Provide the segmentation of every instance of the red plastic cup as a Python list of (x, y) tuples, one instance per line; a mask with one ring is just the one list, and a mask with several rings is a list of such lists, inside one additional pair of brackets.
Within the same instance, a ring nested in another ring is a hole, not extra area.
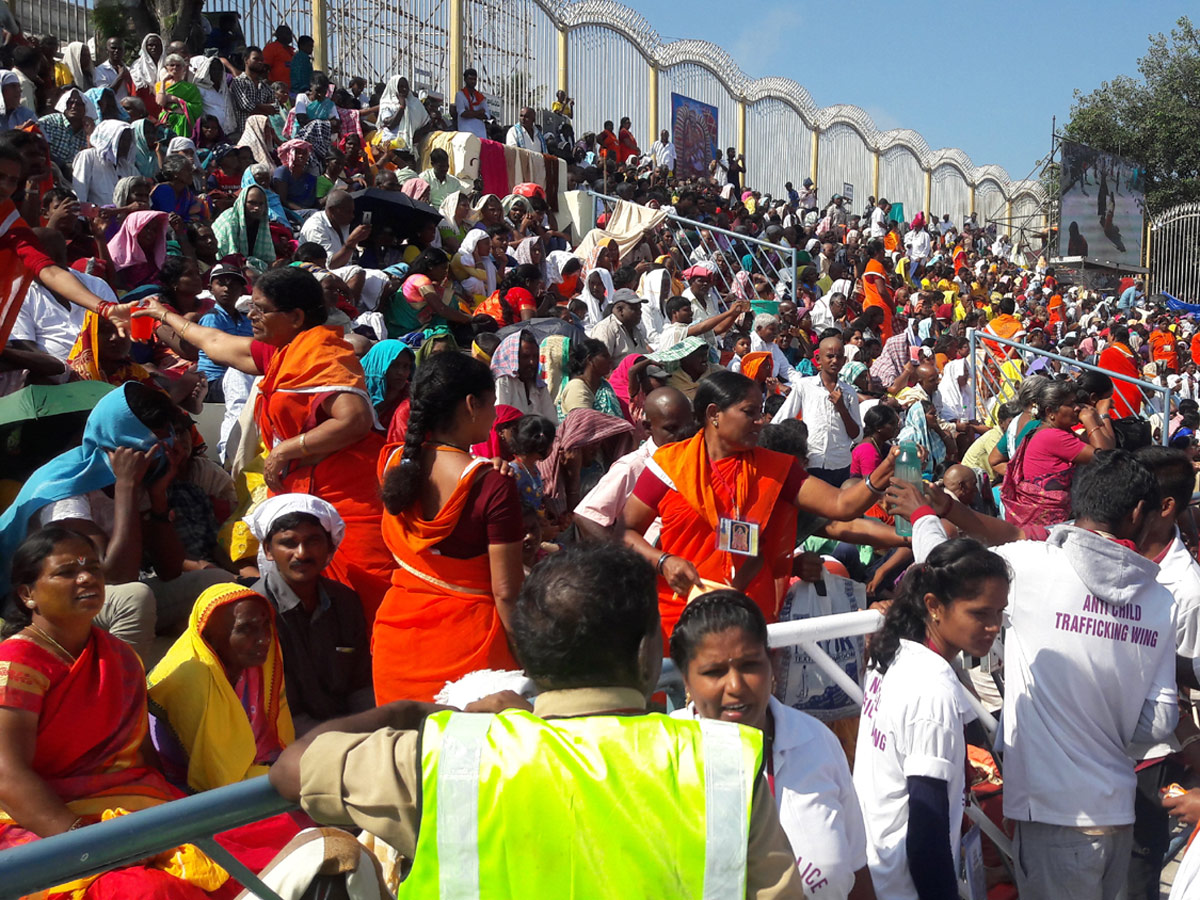
[[(131, 320), (130, 336), (133, 341), (147, 343), (154, 339), (155, 332), (159, 323), (151, 316), (133, 316)], [(145, 309), (149, 304), (145, 301), (141, 301), (135, 309)]]

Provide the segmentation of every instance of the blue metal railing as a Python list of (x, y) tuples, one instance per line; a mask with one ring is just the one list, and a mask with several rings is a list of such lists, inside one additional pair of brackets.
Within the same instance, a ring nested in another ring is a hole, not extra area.
[[(295, 805), (281, 797), (270, 784), (266, 775), (251, 780), (187, 797), (172, 802), (21, 846), (0, 853), (0, 900), (12, 900), (45, 888), (113, 869), (189, 842), (209, 851), (205, 837), (295, 809)], [(261, 883), (236, 864), (228, 865), (228, 859), (216, 859), (244, 886), (261, 890)]]

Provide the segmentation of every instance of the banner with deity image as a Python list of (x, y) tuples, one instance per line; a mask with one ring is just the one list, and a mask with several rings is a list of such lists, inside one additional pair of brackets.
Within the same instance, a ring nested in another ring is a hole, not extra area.
[(677, 177), (705, 176), (709, 175), (709, 164), (719, 150), (718, 137), (718, 109), (714, 106), (671, 92), (671, 136), (676, 152), (676, 166), (675, 173)]

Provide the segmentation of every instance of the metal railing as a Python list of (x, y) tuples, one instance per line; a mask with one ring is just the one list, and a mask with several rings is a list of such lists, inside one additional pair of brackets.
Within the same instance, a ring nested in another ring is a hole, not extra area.
[[(0, 852), (0, 900), (9, 900), (140, 860), (184, 843), (195, 844), (228, 871), (233, 878), (262, 900), (279, 900), (277, 895), (212, 839), (213, 835), (296, 808), (276, 792), (264, 776), (202, 793)], [(868, 610), (773, 624), (767, 628), (770, 647), (798, 646), (859, 705), (864, 700), (861, 688), (820, 645), (827, 641), (875, 633), (883, 622), (880, 612)], [(670, 660), (665, 660), (659, 687), (671, 696), (681, 693), (682, 677)], [(996, 721), (969, 691), (964, 692), (990, 735), (996, 734)], [(982, 829), (1009, 853), (1007, 838), (989, 822), (980, 822)], [(972, 818), (984, 818), (980, 810)]]
[[(1169, 387), (1107, 370), (1093, 364), (1063, 356), (975, 329), (968, 329), (970, 352), (969, 359), (970, 379), (975, 405), (981, 421), (992, 421), (997, 398), (1014, 399), (1021, 382), (1027, 375), (1028, 362), (1033, 358), (1041, 357), (1073, 372), (1090, 371), (1106, 375), (1112, 380), (1135, 385), (1141, 394), (1143, 405), (1155, 397), (1159, 398), (1164, 416), (1164, 426), (1169, 417), (1173, 392)], [(1013, 378), (1005, 370), (1005, 365), (1018, 357), (1024, 364), (1021, 376)], [(1012, 355), (994, 351), (990, 343), (1010, 348), (1016, 352)], [(1159, 440), (1165, 447), (1169, 440), (1168, 428), (1162, 427)]]
[[(667, 228), (686, 261), (684, 267), (703, 263), (725, 264), (725, 269), (717, 273), (722, 283), (713, 283), (724, 295), (733, 289), (732, 280), (737, 272), (744, 271), (751, 275), (758, 274), (766, 278), (778, 293), (781, 287), (793, 295), (798, 278), (797, 249), (785, 246), (672, 214), (667, 214)], [(617, 203), (622, 202), (619, 198), (593, 191), (587, 191), (597, 200), (596, 209), (597, 219), (601, 211), (611, 215)], [(748, 255), (753, 259), (748, 270), (743, 263), (743, 258)], [(707, 243), (704, 238), (704, 232), (709, 234)]]

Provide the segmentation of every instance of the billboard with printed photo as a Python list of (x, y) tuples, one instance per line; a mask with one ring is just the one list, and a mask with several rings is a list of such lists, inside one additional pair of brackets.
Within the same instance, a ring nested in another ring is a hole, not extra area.
[(717, 107), (671, 92), (671, 137), (676, 150), (676, 166), (675, 173), (677, 177), (708, 176), (709, 166), (719, 148), (718, 137), (718, 111)]
[(1142, 238), (1145, 208), (1145, 168), (1139, 163), (1074, 142), (1062, 141), (1061, 148), (1059, 256), (1082, 258), (1119, 267), (1139, 267), (1142, 262)]

